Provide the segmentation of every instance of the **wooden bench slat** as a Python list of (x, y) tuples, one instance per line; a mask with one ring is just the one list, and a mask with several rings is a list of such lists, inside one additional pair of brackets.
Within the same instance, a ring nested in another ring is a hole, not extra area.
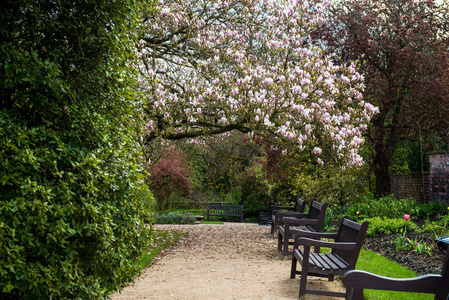
[(315, 253), (310, 253), (309, 256), (310, 265), (314, 266), (318, 268), (321, 268), (322, 266), (320, 262), (316, 257), (314, 254)]
[[(333, 270), (332, 265), (331, 266), (327, 260), (326, 260), (325, 256), (323, 256), (319, 253), (311, 253), (310, 259), (316, 260), (314, 261), (316, 262), (315, 264), (317, 268), (328, 271)], [(334, 266), (336, 267), (335, 264)]]
[(335, 254), (330, 253), (326, 253), (326, 257), (327, 256), (329, 260), (333, 261), (338, 267), (339, 269), (344, 270), (349, 268), (349, 264), (337, 255)]
[(327, 255), (323, 253), (319, 253), (318, 256), (323, 260), (325, 264), (326, 270), (338, 270), (341, 268), (333, 262)]

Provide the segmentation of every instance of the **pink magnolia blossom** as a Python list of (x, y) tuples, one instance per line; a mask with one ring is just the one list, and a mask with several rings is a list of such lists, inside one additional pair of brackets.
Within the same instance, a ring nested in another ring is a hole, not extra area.
[(148, 118), (148, 125), (144, 127), (144, 134), (162, 138), (169, 137), (169, 133), (186, 133), (190, 131), (206, 135), (243, 123), (250, 135), (283, 133), (274, 137), (286, 143), (297, 141), (298, 150), (311, 149), (319, 156), (322, 151), (316, 141), (326, 141), (344, 165), (360, 165), (363, 161), (358, 152), (363, 139), (362, 134), (372, 116), (378, 112), (378, 108), (362, 100), (363, 78), (357, 71), (357, 64), (353, 63), (349, 65), (335, 63), (319, 48), (303, 41), (310, 39), (310, 32), (320, 25), (331, 2), (326, 0), (313, 2), (298, 0), (281, 1), (239, 0), (201, 0), (200, 4), (195, 0), (161, 0), (158, 7), (139, 29), (140, 38), (139, 53), (142, 64), (135, 66), (142, 74), (141, 84), (146, 96), (141, 112)]
[(318, 147), (315, 147), (313, 151), (314, 154), (320, 155), (322, 153), (322, 149)]

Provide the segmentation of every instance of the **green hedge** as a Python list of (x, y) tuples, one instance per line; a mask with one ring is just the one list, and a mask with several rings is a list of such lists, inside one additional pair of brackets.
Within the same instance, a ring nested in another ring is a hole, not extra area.
[(143, 222), (144, 213), (152, 197), (144, 183), (137, 141), (135, 110), (135, 75), (127, 71), (132, 58), (130, 50), (133, 37), (128, 35), (135, 26), (138, 14), (137, 1), (127, 0), (117, 2), (103, 1), (74, 1), (4, 0), (0, 6), (0, 269), (0, 299), (100, 299), (130, 282), (138, 272), (135, 262), (139, 259), (148, 243), (151, 231)]

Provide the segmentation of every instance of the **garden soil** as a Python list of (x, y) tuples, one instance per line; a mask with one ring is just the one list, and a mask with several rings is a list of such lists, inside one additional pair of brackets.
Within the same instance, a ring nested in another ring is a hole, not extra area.
[[(270, 234), (270, 227), (244, 223), (226, 223), (222, 225), (156, 225), (155, 229), (182, 230), (188, 231), (189, 235), (154, 259), (153, 263), (145, 269), (135, 283), (127, 287), (119, 293), (111, 295), (112, 300), (150, 299), (161, 300), (168, 299), (172, 300), (233, 299), (277, 299), (298, 299), (299, 291), (299, 277), (290, 280), (291, 257), (284, 257), (277, 249), (277, 239)], [(314, 289), (324, 289), (344, 292), (344, 288), (338, 278), (332, 283), (323, 278), (309, 277), (307, 286)], [(342, 299), (312, 295), (306, 295), (306, 299)]]

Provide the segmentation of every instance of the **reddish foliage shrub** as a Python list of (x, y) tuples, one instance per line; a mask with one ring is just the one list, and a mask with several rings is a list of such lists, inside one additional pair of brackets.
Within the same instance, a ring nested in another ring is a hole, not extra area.
[(148, 184), (154, 195), (158, 204), (158, 209), (162, 210), (171, 208), (171, 203), (174, 197), (179, 196), (191, 195), (193, 193), (192, 168), (187, 162), (185, 153), (178, 149), (172, 147), (163, 153), (159, 161), (148, 169), (150, 174), (148, 177)]

